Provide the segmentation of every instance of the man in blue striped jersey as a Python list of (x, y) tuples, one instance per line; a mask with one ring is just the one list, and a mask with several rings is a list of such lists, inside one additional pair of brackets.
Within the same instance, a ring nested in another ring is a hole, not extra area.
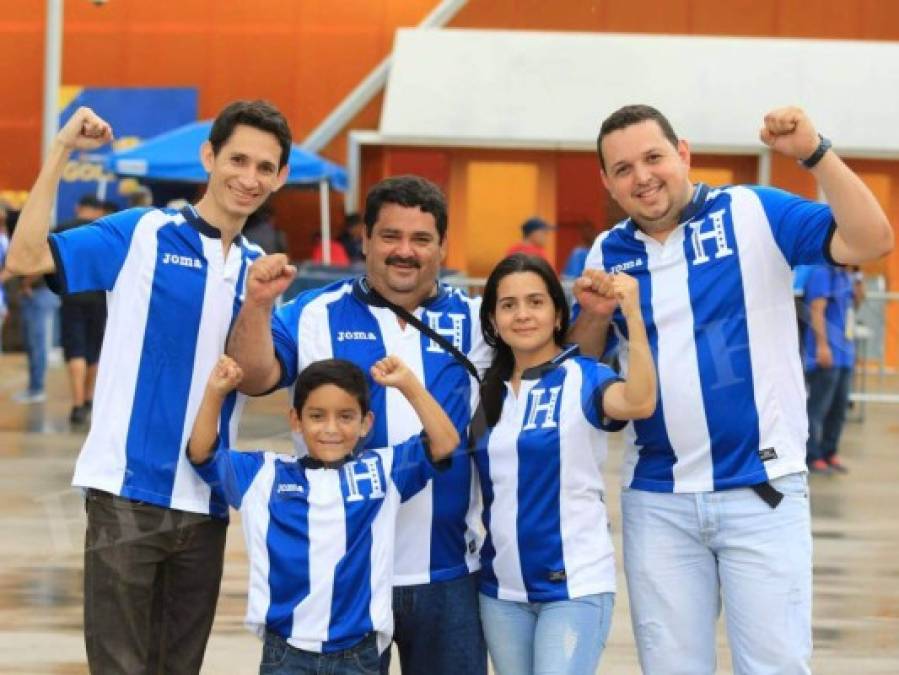
[[(486, 370), (492, 355), (482, 338), (478, 314), (481, 302), (436, 280), (446, 252), (447, 215), (444, 196), (436, 185), (413, 175), (383, 180), (369, 191), (365, 205), (363, 248), (366, 258), (366, 274), (302, 294), (272, 315), (273, 302), (297, 273), (283, 255), (268, 256), (254, 263), (248, 276), (247, 298), (230, 337), (228, 350), (245, 372), (241, 390), (255, 395), (294, 383), (298, 372), (314, 361), (332, 357), (348, 359), (368, 372), (373, 364), (388, 354), (398, 355), (424, 383), (460, 430), (466, 429), (477, 401), (477, 382), (466, 366)], [(394, 583), (395, 636), (404, 673), (486, 674), (486, 652), (478, 614), (475, 578), (480, 540), (475, 524), (479, 508), (473, 466), (465, 454), (455, 456), (452, 466), (401, 507), (398, 518)], [(396, 392), (369, 381), (375, 423), (364, 444), (367, 449), (399, 443), (421, 428), (408, 403)], [(405, 310), (431, 331), (430, 336), (401, 316)]]
[(818, 134), (806, 113), (794, 107), (775, 110), (765, 117), (760, 139), (772, 149), (800, 162), (812, 173), (830, 205), (811, 202), (774, 188), (751, 186), (713, 188), (689, 182), (690, 151), (686, 141), (678, 139), (665, 116), (648, 105), (622, 107), (603, 122), (597, 142), (603, 182), (629, 218), (597, 238), (575, 290), (581, 312), (570, 336), (593, 353), (603, 350), (609, 330), (623, 344), (622, 361), (627, 364), (626, 334), (622, 319), (602, 297), (611, 273), (623, 271), (638, 278), (648, 335), (658, 369), (661, 400), (654, 416), (630, 426), (622, 496), (624, 554), (634, 627), (642, 668), (653, 675), (714, 673), (716, 666), (715, 625), (723, 598), (735, 673), (808, 673), (811, 651), (811, 542), (805, 451), (808, 430), (790, 270), (798, 264), (857, 263), (887, 254), (893, 246), (893, 230), (873, 195)]
[[(8, 267), (17, 274), (53, 273), (62, 292), (107, 291), (109, 313), (94, 400), (93, 423), (77, 462), (73, 484), (87, 490), (87, 530), (85, 552), (85, 635), (90, 671), (106, 673), (198, 673), (214, 615), (222, 570), (228, 506), (192, 469), (183, 451), (208, 376), (224, 346), (227, 333), (242, 300), (247, 268), (263, 252), (239, 235), (247, 216), (285, 181), (291, 136), (285, 118), (268, 103), (239, 101), (223, 109), (199, 153), (209, 176), (207, 191), (197, 204), (181, 211), (139, 208), (104, 217), (88, 225), (48, 236), (51, 204), (63, 169), (73, 149), (93, 149), (112, 140), (112, 128), (90, 109), (80, 108), (59, 132), (24, 209), (9, 252)], [(237, 421), (237, 400), (232, 395), (221, 418), (221, 441), (227, 446)]]

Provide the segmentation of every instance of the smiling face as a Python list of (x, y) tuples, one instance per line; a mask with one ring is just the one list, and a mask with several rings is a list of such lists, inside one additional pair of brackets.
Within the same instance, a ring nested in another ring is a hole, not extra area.
[(377, 220), (373, 225), (371, 235), (363, 237), (363, 248), (366, 258), (366, 275), (372, 286), (387, 298), (408, 309), (413, 309), (433, 293), (440, 268), (446, 254), (446, 241), (441, 242), (434, 216), (416, 206), (406, 207), (393, 203), (385, 203), (380, 209)]
[(509, 273), (499, 281), (497, 288), (497, 302), (491, 319), (498, 337), (510, 347), (517, 363), (533, 365), (549, 361), (559, 350), (554, 338), (554, 332), (560, 321), (560, 315), (550, 295), (545, 282), (537, 273), (529, 271)]
[(373, 416), (371, 411), (363, 415), (358, 399), (352, 394), (334, 384), (323, 384), (310, 391), (299, 414), (293, 408), (290, 413), (291, 430), (301, 434), (311, 456), (323, 462), (332, 462), (337, 461), (352, 453), (360, 439), (366, 436), (372, 424)]
[(242, 222), (262, 204), (271, 193), (282, 186), (289, 170), (286, 165), (279, 170), (279, 163), (282, 151), (277, 138), (271, 133), (246, 125), (238, 124), (216, 154), (209, 142), (204, 143), (200, 153), (204, 167), (209, 174), (207, 192), (202, 201), (209, 207), (212, 217), (225, 223)]
[(604, 162), (602, 179), (611, 196), (632, 219), (648, 234), (663, 232), (675, 228), (680, 213), (689, 201), (693, 189), (689, 179), (690, 155), (687, 143), (681, 139), (676, 146), (667, 139), (658, 123), (653, 120), (645, 120), (612, 132), (602, 139), (602, 155)]

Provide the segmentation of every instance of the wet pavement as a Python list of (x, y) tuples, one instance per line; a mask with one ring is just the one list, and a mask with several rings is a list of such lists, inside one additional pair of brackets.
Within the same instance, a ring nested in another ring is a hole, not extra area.
[[(81, 577), (84, 528), (83, 506), (79, 494), (68, 486), (83, 433), (68, 430), (68, 395), (63, 368), (53, 367), (48, 375), (48, 402), (21, 406), (9, 398), (25, 384), (24, 363), (20, 355), (0, 355), (0, 551), (0, 674), (87, 673), (81, 629)], [(893, 406), (868, 404), (864, 423), (847, 423), (841, 452), (852, 472), (845, 476), (814, 476), (812, 482), (813, 527), (815, 540), (814, 673), (832, 675), (896, 675), (899, 671), (899, 463), (899, 411)], [(226, 567), (216, 619), (203, 670), (204, 674), (257, 673), (261, 643), (243, 628), (247, 566), (239, 520), (235, 518), (228, 539)], [(251, 403), (244, 417), (239, 447), (290, 451), (285, 417), (287, 397), (282, 393)], [(604, 673), (638, 673), (623, 578), (620, 578), (613, 627), (600, 669)], [(619, 523), (616, 480), (619, 453), (614, 445), (606, 474), (610, 489), (608, 502), (614, 529)], [(731, 673), (723, 632), (719, 634), (719, 673)], [(899, 391), (899, 381), (880, 383), (885, 391)]]

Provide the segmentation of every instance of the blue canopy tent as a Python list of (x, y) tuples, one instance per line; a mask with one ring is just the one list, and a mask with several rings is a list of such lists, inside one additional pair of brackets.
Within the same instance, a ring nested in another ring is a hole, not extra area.
[[(159, 135), (128, 149), (111, 152), (102, 156), (94, 155), (94, 159), (101, 162), (106, 170), (122, 176), (164, 181), (195, 183), (206, 183), (208, 176), (199, 158), (199, 148), (208, 138), (212, 123), (210, 119), (185, 125)], [(318, 185), (320, 194), (321, 232), (323, 242), (330, 238), (329, 187), (344, 192), (347, 187), (347, 174), (343, 168), (293, 144), (290, 152), (287, 185)], [(330, 251), (328, 246), (323, 246), (323, 252), (327, 264)]]

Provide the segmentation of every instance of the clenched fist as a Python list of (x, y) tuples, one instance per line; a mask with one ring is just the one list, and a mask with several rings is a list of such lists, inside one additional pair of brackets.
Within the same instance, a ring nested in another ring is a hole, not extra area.
[(243, 372), (234, 360), (223, 354), (214, 367), (209, 377), (207, 387), (222, 396), (224, 396), (231, 392), (240, 382), (243, 376)]
[(574, 282), (573, 293), (582, 310), (600, 316), (610, 317), (614, 311), (618, 303), (614, 290), (613, 282), (614, 276), (597, 269), (585, 269), (580, 277)]
[(92, 109), (85, 107), (79, 107), (57, 134), (57, 141), (68, 150), (92, 150), (107, 144), (113, 140), (113, 133), (109, 124), (95, 113)]
[(800, 161), (807, 159), (815, 152), (819, 143), (819, 136), (811, 121), (804, 111), (797, 107), (786, 107), (771, 111), (765, 116), (763, 125), (760, 131), (760, 140), (775, 151)]
[(296, 266), (290, 264), (286, 255), (279, 253), (259, 257), (251, 266), (248, 272), (246, 300), (261, 305), (271, 305), (277, 297), (284, 293), (297, 274)]

